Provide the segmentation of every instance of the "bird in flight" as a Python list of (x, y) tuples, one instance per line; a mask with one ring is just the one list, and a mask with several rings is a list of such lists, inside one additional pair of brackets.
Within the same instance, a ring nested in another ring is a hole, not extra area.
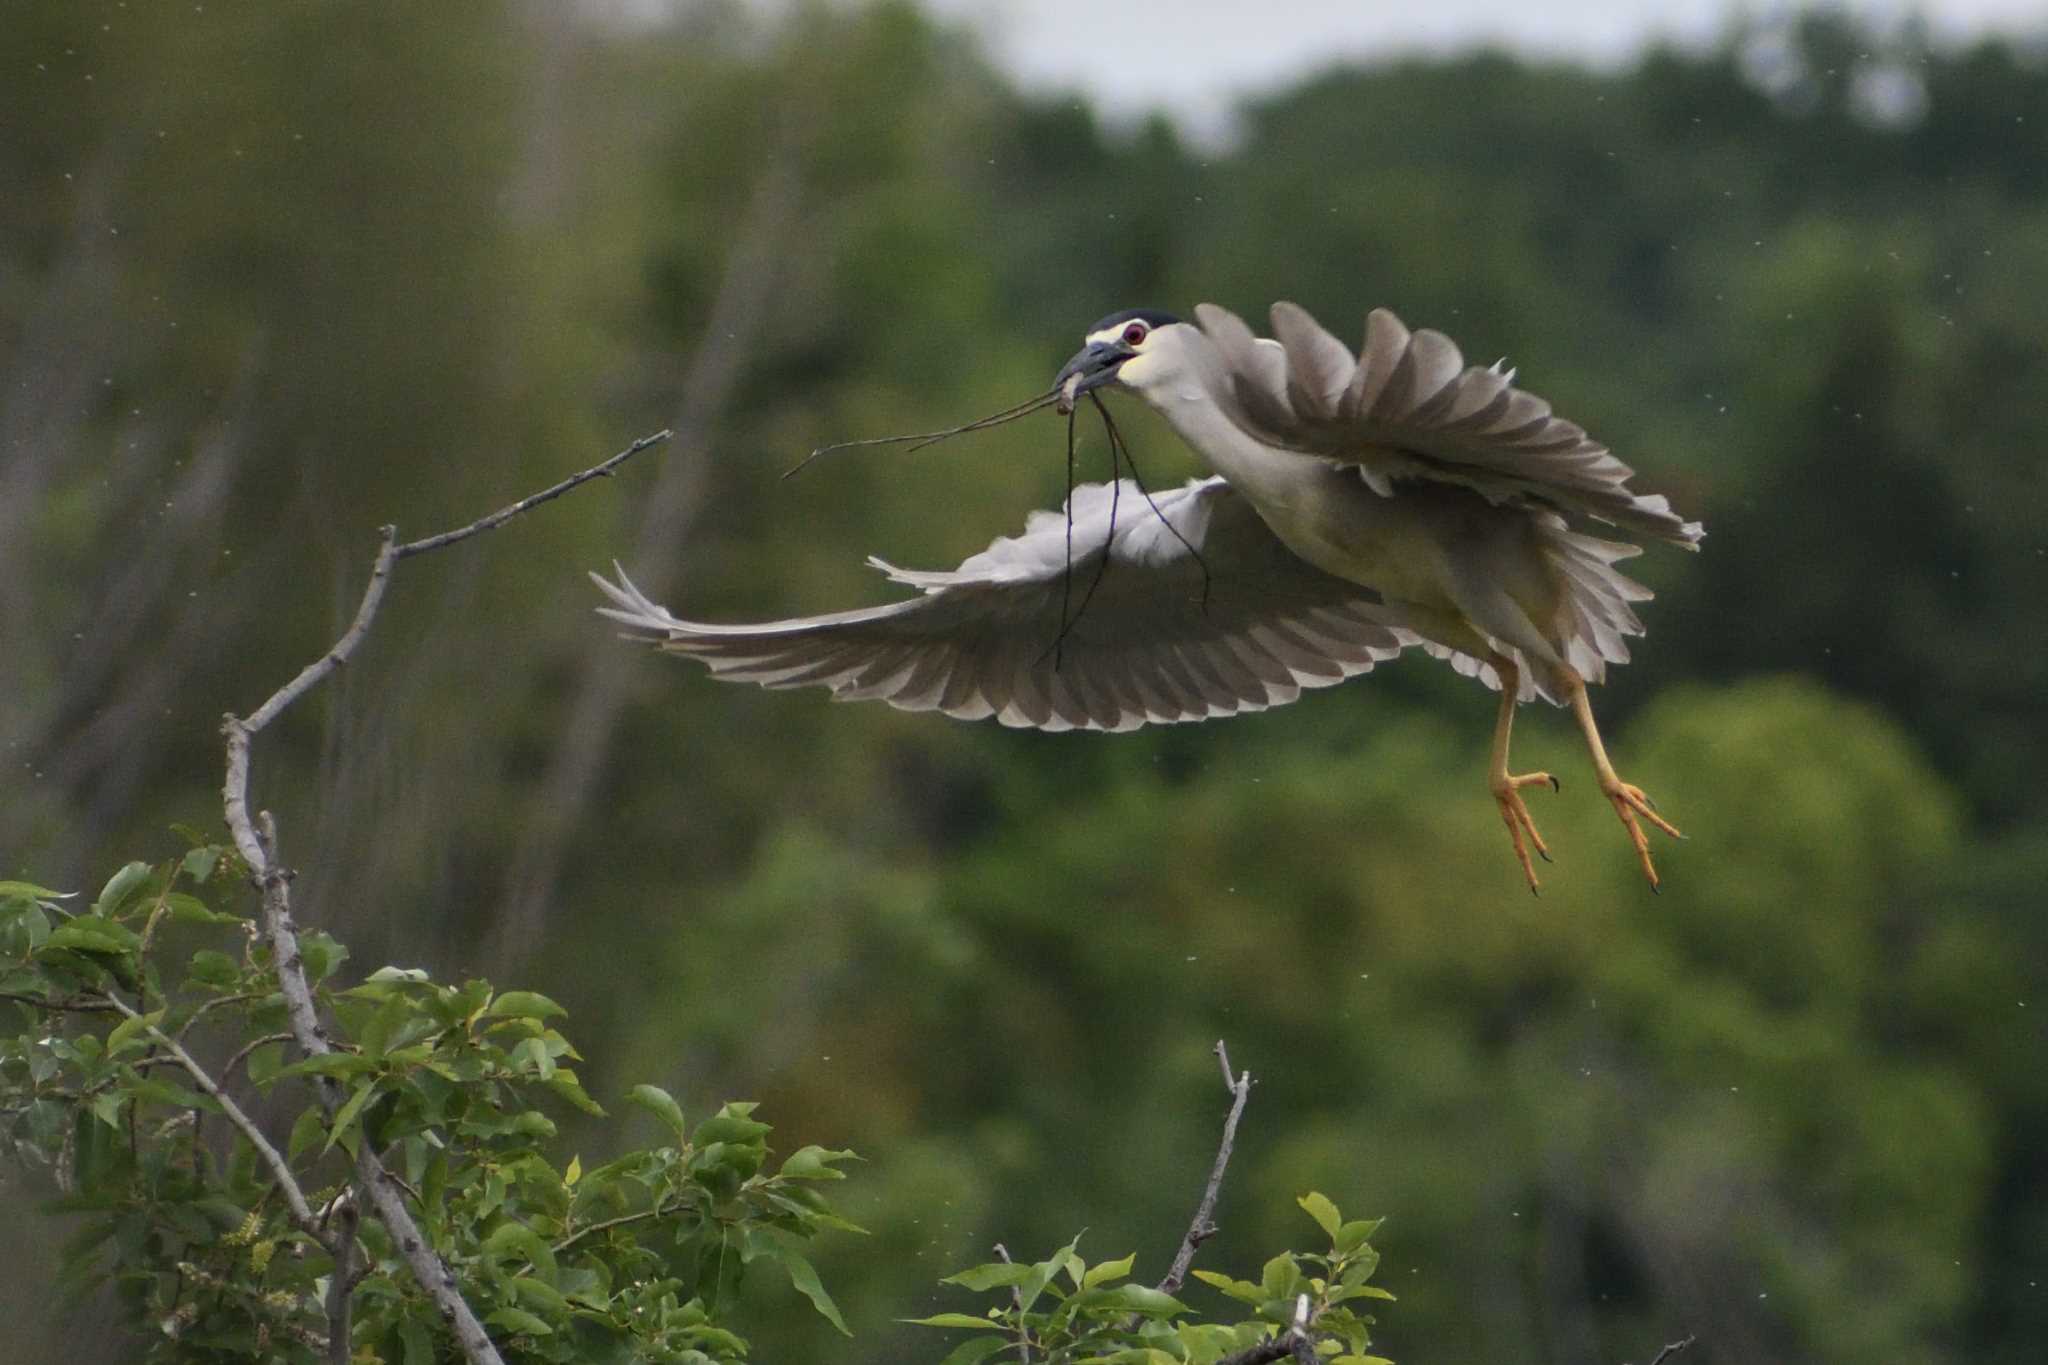
[(1047, 730), (1120, 730), (1262, 710), (1358, 674), (1414, 646), (1500, 692), (1487, 781), (1531, 892), (1540, 885), (1530, 853), (1550, 859), (1521, 791), (1556, 779), (1508, 770), (1515, 707), (1538, 697), (1574, 712), (1601, 789), (1617, 813), (1652, 889), (1659, 884), (1643, 824), (1679, 836), (1641, 789), (1619, 778), (1606, 752), (1586, 693), (1643, 629), (1631, 605), (1652, 595), (1614, 567), (1641, 547), (1574, 528), (1588, 520), (1695, 549), (1704, 532), (1659, 496), (1630, 490), (1631, 469), (1498, 365), (1469, 368), (1449, 337), (1372, 310), (1358, 356), (1298, 306), (1281, 301), (1270, 309), (1273, 338), (1259, 338), (1233, 313), (1204, 303), (1191, 323), (1155, 310), (1126, 310), (1099, 320), (1046, 394), (973, 428), (1052, 405), (1070, 414), (1083, 397), (1100, 407), (1115, 460), (1122, 443), (1100, 394), (1120, 390), (1141, 397), (1215, 473), (1154, 495), (1133, 477), (1073, 488), (1063, 512), (1032, 512), (1021, 535), (999, 538), (951, 571), (921, 572), (868, 562), (918, 595), (885, 606), (757, 624), (706, 624), (677, 619), (630, 583), (593, 576), (614, 604), (603, 612), (662, 649), (702, 660), (716, 677), (774, 688), (828, 686), (837, 697)]

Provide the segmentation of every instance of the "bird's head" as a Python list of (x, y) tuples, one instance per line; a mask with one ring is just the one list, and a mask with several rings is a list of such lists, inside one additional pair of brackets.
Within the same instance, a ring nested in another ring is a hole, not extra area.
[(1062, 412), (1070, 411), (1081, 394), (1109, 384), (1133, 385), (1147, 365), (1157, 365), (1164, 350), (1165, 334), (1186, 325), (1177, 317), (1157, 310), (1133, 309), (1111, 314), (1093, 324), (1086, 334), (1084, 347), (1071, 358), (1057, 375), (1054, 386), (1060, 390), (1059, 407)]

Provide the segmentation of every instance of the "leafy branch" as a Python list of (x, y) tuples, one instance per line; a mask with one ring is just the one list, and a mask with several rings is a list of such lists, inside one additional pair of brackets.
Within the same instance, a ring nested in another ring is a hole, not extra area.
[[(975, 1365), (1013, 1351), (1021, 1365), (1258, 1365), (1292, 1359), (1304, 1365), (1388, 1365), (1382, 1358), (1366, 1355), (1373, 1319), (1348, 1305), (1359, 1299), (1392, 1300), (1392, 1294), (1369, 1282), (1380, 1258), (1368, 1242), (1378, 1221), (1345, 1221), (1327, 1197), (1311, 1192), (1297, 1201), (1330, 1240), (1327, 1252), (1283, 1252), (1266, 1263), (1257, 1283), (1191, 1267), (1199, 1247), (1217, 1234), (1214, 1212), (1253, 1082), (1249, 1071), (1233, 1072), (1224, 1042), (1214, 1048), (1231, 1101), (1215, 1159), (1187, 1231), (1157, 1288), (1129, 1282), (1135, 1255), (1089, 1266), (1078, 1252), (1079, 1237), (1038, 1263), (1017, 1263), (998, 1245), (998, 1261), (964, 1270), (941, 1281), (979, 1293), (1006, 1291), (1008, 1297), (978, 1314), (950, 1312), (913, 1320), (918, 1325), (977, 1332), (948, 1353), (943, 1365)], [(1190, 1274), (1238, 1306), (1206, 1322), (1177, 1294)]]
[[(0, 1017), (26, 1017), (27, 1029), (0, 1033), (0, 1153), (54, 1170), (69, 1209), (89, 1219), (65, 1264), (75, 1284), (116, 1283), (153, 1360), (207, 1351), (228, 1359), (346, 1362), (364, 1348), (394, 1360), (581, 1360), (620, 1349), (637, 1359), (738, 1361), (748, 1346), (724, 1325), (746, 1266), (771, 1261), (842, 1332), (846, 1326), (803, 1249), (822, 1230), (854, 1230), (817, 1191), (852, 1154), (808, 1146), (771, 1164), (768, 1125), (733, 1103), (691, 1128), (666, 1091), (638, 1085), (626, 1100), (656, 1116), (664, 1140), (589, 1169), (547, 1157), (557, 1129), (535, 1098), (602, 1115), (575, 1075), (576, 1050), (554, 1026), (563, 1010), (545, 996), (385, 967), (345, 990), (333, 981), (347, 950), (329, 935), (297, 926), (275, 821), (250, 801), (254, 739), (357, 654), (400, 561), (472, 538), (599, 476), (667, 436), (666, 431), (464, 527), (407, 543), (385, 527), (362, 599), (342, 637), (248, 715), (224, 717), (226, 848), (186, 830), (190, 851), (162, 863), (124, 865), (83, 912), (54, 890), (0, 881)], [(243, 1086), (266, 1092), (299, 1081), (314, 1094), (280, 1143), (254, 1117)], [(218, 903), (245, 880), (259, 893), (253, 920)], [(202, 1129), (217, 1114), (235, 1135), (224, 1154)], [(166, 944), (190, 950), (179, 970)]]

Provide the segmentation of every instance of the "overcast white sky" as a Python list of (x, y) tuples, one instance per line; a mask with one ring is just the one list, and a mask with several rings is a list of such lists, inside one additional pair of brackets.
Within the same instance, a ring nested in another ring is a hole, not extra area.
[[(1036, 89), (1080, 87), (1113, 116), (1128, 117), (1152, 108), (1166, 108), (1201, 133), (1218, 133), (1237, 97), (1280, 85), (1324, 65), (1406, 53), (1458, 51), (1488, 44), (1604, 65), (1622, 62), (1658, 36), (1708, 43), (1721, 31), (1734, 7), (1726, 0), (1052, 0), (921, 0), (929, 10), (967, 23), (982, 33), (994, 58), (1026, 85)], [(1890, 0), (1864, 0), (1837, 7), (1895, 22), (1910, 11), (1924, 14), (1937, 36), (1954, 41), (1988, 30), (2048, 36), (2048, 6), (2041, 0), (1932, 0), (1913, 6)], [(1793, 8), (1777, 0), (1749, 0), (1750, 14), (1782, 14)]]

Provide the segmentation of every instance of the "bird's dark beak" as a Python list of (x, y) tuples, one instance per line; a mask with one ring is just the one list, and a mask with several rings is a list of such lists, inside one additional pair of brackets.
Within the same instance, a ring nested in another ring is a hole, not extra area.
[(1056, 376), (1055, 386), (1060, 392), (1058, 406), (1061, 413), (1070, 412), (1081, 394), (1114, 381), (1120, 366), (1136, 352), (1120, 341), (1091, 343), (1071, 358)]

